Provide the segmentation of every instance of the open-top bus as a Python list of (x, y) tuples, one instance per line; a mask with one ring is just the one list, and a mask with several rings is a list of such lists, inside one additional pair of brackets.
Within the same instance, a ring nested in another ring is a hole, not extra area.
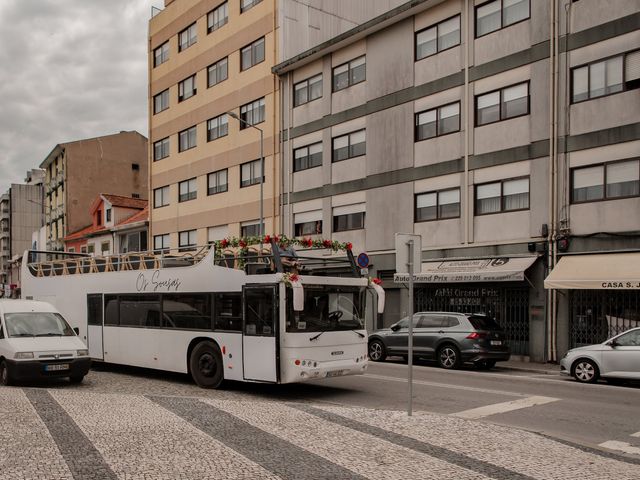
[[(177, 372), (189, 373), (200, 387), (216, 388), (225, 380), (279, 383), (287, 383), (334, 376), (363, 374), (367, 366), (367, 336), (365, 314), (374, 315), (384, 307), (384, 291), (361, 276), (350, 250), (340, 257), (309, 252), (309, 256), (296, 258), (296, 272), (288, 271), (279, 246), (274, 239), (254, 248), (235, 239), (207, 247), (191, 253), (139, 253), (102, 257), (56, 252), (26, 251), (22, 263), (22, 298), (48, 301), (55, 305), (88, 346), (90, 357), (97, 361)], [(323, 245), (335, 248), (335, 243), (325, 241)]]

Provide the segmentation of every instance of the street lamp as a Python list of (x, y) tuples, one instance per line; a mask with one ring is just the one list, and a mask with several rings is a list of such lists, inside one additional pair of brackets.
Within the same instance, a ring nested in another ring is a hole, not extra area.
[(261, 166), (260, 175), (260, 209), (259, 232), (261, 239), (264, 237), (264, 152), (264, 137), (263, 130), (244, 120), (234, 112), (228, 111), (226, 114), (237, 120), (246, 127), (254, 128), (260, 132), (260, 168)]

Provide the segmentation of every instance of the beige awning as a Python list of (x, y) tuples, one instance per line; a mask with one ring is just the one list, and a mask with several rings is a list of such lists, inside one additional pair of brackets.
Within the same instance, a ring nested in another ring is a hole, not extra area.
[[(523, 257), (507, 257), (476, 259), (464, 259), (423, 262), (421, 266), (421, 272), (414, 274), (414, 281), (424, 283), (457, 283), (521, 281), (525, 279), (524, 273), (536, 260), (538, 256), (527, 256)], [(405, 282), (409, 280), (408, 275), (396, 274), (397, 282)]]
[(568, 255), (561, 258), (544, 282), (545, 288), (554, 289), (640, 289), (640, 252), (635, 253), (619, 253), (584, 255)]

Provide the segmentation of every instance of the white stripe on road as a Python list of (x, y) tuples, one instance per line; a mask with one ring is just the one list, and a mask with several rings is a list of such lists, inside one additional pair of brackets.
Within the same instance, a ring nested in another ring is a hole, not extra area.
[(530, 407), (538, 405), (541, 405), (561, 400), (557, 398), (540, 396), (532, 396), (517, 400), (489, 405), (451, 414), (451, 416), (468, 419), (477, 419), (497, 414)]
[(630, 436), (635, 437), (640, 437), (640, 432), (636, 432), (636, 433), (630, 435)]
[[(469, 391), (483, 393), (502, 395), (522, 398), (528, 395), (500, 390), (488, 389), (464, 386), (454, 385), (450, 384), (417, 380), (415, 379), (411, 382), (415, 385), (429, 386), (433, 387), (451, 389)], [(387, 376), (371, 374), (365, 374), (363, 377), (378, 380), (393, 381), (403, 383), (407, 383), (407, 379), (405, 378)]]
[[(640, 455), (640, 448), (630, 445), (629, 443), (617, 441), (607, 441), (598, 445), (601, 447), (613, 450), (621, 451), (625, 453), (630, 454)], [(631, 435), (636, 436), (637, 434)]]

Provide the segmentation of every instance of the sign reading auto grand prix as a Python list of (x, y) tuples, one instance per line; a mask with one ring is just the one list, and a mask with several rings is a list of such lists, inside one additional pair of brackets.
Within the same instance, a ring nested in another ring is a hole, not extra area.
[[(459, 260), (448, 260), (437, 262), (427, 262), (422, 264), (422, 272), (414, 274), (414, 281), (425, 283), (450, 283), (473, 282), (514, 281), (524, 281), (524, 271), (535, 261), (535, 257), (523, 257), (519, 258), (499, 257), (499, 258)], [(397, 282), (409, 282), (409, 274), (396, 274), (393, 280)]]

